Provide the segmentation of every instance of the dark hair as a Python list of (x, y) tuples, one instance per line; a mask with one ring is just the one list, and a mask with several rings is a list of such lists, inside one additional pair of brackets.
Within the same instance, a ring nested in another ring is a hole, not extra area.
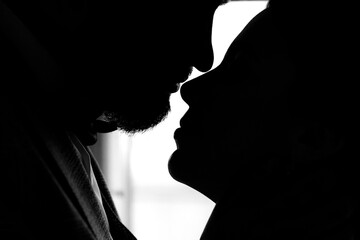
[(342, 187), (349, 190), (346, 194), (353, 194), (357, 196), (356, 185), (358, 178), (358, 139), (360, 135), (358, 130), (359, 120), (357, 116), (358, 103), (357, 76), (358, 67), (353, 55), (357, 52), (358, 44), (356, 35), (357, 23), (353, 18), (356, 14), (351, 13), (354, 8), (348, 1), (344, 5), (340, 2), (327, 1), (326, 3), (319, 1), (312, 1), (308, 4), (299, 1), (279, 0), (269, 0), (268, 7), (272, 13), (276, 25), (287, 40), (291, 59), (295, 65), (296, 79), (290, 88), (289, 101), (291, 113), (296, 117), (304, 118), (309, 121), (313, 121), (331, 130), (335, 136), (343, 141), (343, 148), (335, 155), (328, 159), (328, 163), (334, 164), (334, 169), (338, 168), (344, 182)]
[(354, 105), (357, 94), (353, 91), (355, 87), (354, 76), (355, 67), (352, 54), (357, 45), (352, 40), (353, 38), (351, 29), (356, 29), (355, 24), (342, 14), (344, 10), (341, 6), (327, 2), (312, 1), (311, 4), (300, 4), (295, 1), (281, 0), (270, 0), (269, 5), (275, 20), (276, 24), (284, 35), (289, 45), (290, 55), (296, 69), (297, 75), (297, 80), (294, 84), (292, 90), (292, 102), (297, 112), (303, 114), (307, 112), (310, 117), (315, 118), (324, 123), (336, 128), (345, 130), (354, 116)]

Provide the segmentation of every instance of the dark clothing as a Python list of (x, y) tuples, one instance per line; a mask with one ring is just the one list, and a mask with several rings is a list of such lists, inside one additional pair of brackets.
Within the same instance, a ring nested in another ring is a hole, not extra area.
[(1, 192), (0, 197), (0, 239), (7, 239), (135, 239), (120, 221), (103, 177), (95, 159), (91, 156), (91, 165), (102, 195), (102, 202), (108, 219), (104, 219), (101, 208), (90, 183), (88, 175), (77, 151), (69, 136), (71, 133), (66, 131), (59, 126), (53, 126), (49, 124), (44, 116), (40, 118), (33, 112), (23, 107), (6, 102), (7, 98), (1, 102), (2, 113), (1, 118), (1, 148), (0, 156), (2, 169), (0, 177)]
[[(87, 165), (83, 163), (78, 144), (74, 144), (74, 136), (81, 140), (84, 140), (76, 129), (86, 130), (87, 123), (83, 129), (71, 126), (71, 122), (79, 122), (77, 117), (72, 115), (73, 111), (67, 111), (68, 108), (81, 110), (81, 105), (72, 106), (69, 94), (57, 92), (62, 76), (58, 74), (59, 69), (48, 53), (14, 13), (0, 1), (0, 76), (1, 82), (0, 107), (1, 111), (0, 122), (0, 159), (1, 163), (0, 184), (0, 239), (19, 240), (17, 239), (42, 240), (48, 239), (57, 240), (115, 240), (136, 239), (121, 222), (99, 167), (84, 141), (80, 143), (86, 149), (92, 169), (99, 191), (94, 191)], [(101, 197), (96, 196), (100, 191)]]
[(320, 168), (310, 170), (305, 174), (298, 174), (287, 176), (283, 175), (276, 179), (256, 177), (248, 177), (241, 181), (242, 185), (228, 187), (229, 191), (217, 202), (200, 240), (230, 239), (255, 240), (331, 240), (354, 240), (359, 239), (357, 221), (357, 200), (349, 194), (349, 186), (345, 186), (341, 177), (332, 167), (325, 164)]

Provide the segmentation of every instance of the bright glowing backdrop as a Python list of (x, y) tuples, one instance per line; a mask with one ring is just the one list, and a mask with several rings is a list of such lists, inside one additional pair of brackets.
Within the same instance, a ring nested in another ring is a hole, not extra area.
[[(182, 100), (179, 93), (172, 94), (171, 101), (172, 110), (167, 119), (154, 129), (130, 138), (131, 146), (130, 151), (126, 153), (130, 160), (129, 170), (130, 170), (128, 189), (129, 198), (127, 198), (126, 214), (119, 210), (121, 215), (125, 215), (125, 223), (139, 240), (176, 240), (199, 239), (208, 218), (214, 206), (212, 202), (204, 196), (188, 187), (173, 180), (168, 173), (167, 164), (169, 157), (176, 148), (173, 138), (173, 131), (179, 127), (179, 120), (186, 111), (188, 107)], [(215, 58), (213, 67), (217, 66), (221, 61), (230, 43), (250, 20), (266, 6), (267, 1), (239, 1), (229, 3), (218, 8), (214, 17), (213, 34), (213, 43)], [(109, 172), (114, 171), (114, 176), (119, 175), (115, 167), (110, 167)], [(190, 79), (203, 74), (195, 70)]]

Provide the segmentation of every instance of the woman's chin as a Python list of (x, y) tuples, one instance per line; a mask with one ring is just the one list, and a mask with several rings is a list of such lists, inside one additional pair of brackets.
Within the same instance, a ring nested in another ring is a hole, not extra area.
[(219, 196), (218, 191), (223, 188), (219, 186), (220, 182), (217, 175), (213, 175), (209, 169), (207, 169), (206, 165), (200, 164), (199, 163), (201, 159), (188, 151), (177, 149), (171, 156), (168, 164), (168, 168), (169, 172), (173, 179), (188, 186), (201, 193), (210, 199), (215, 202), (217, 201)]
[(186, 179), (188, 179), (191, 172), (192, 165), (191, 167), (191, 165), (187, 163), (187, 158), (183, 151), (178, 149), (173, 152), (173, 153), (170, 158), (168, 164), (168, 169), (170, 174), (175, 180), (183, 183), (187, 182)]

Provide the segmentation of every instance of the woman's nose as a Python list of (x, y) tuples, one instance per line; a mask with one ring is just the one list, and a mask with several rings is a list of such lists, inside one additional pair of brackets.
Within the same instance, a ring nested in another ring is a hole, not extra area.
[(205, 101), (209, 101), (215, 90), (216, 92), (216, 87), (215, 83), (217, 79), (217, 69), (215, 69), (202, 75), (198, 77), (183, 84), (180, 90), (180, 94), (183, 99), (189, 106), (192, 105), (200, 104)]
[(194, 103), (199, 101), (199, 99), (198, 99), (203, 92), (201, 88), (202, 78), (202, 76), (199, 77), (184, 83), (181, 87), (180, 92), (182, 98), (189, 106), (193, 104)]

